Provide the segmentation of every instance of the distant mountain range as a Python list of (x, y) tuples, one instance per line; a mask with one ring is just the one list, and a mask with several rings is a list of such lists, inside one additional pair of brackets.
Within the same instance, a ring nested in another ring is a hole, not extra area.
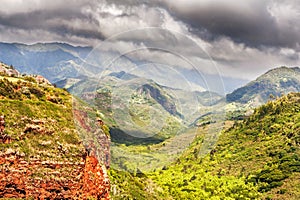
[[(75, 94), (86, 92), (90, 92), (103, 83), (106, 84), (110, 82), (113, 84), (140, 78), (144, 78), (146, 85), (148, 80), (153, 80), (162, 89), (167, 93), (175, 98), (180, 103), (181, 108), (177, 108), (179, 113), (198, 113), (190, 107), (200, 102), (201, 106), (209, 106), (220, 100), (221, 96), (213, 92), (206, 91), (208, 83), (210, 91), (217, 91), (224, 94), (224, 88), (214, 88), (214, 82), (218, 82), (220, 78), (213, 75), (204, 74), (206, 80), (201, 79), (195, 71), (182, 68), (172, 72), (162, 66), (152, 63), (145, 64), (136, 62), (125, 56), (121, 56), (115, 64), (111, 68), (107, 68), (105, 61), (109, 60), (117, 56), (117, 52), (94, 51), (92, 47), (73, 46), (65, 43), (39, 43), (31, 45), (12, 43), (0, 43), (0, 61), (12, 66), (21, 73), (34, 74), (40, 74), (59, 87), (65, 87)], [(300, 68), (293, 68), (281, 67), (269, 71), (255, 80), (247, 84), (245, 80), (222, 77), (225, 87), (225, 91), (236, 90), (226, 95), (226, 99), (229, 103), (233, 102), (250, 105), (254, 107), (267, 101), (271, 97), (279, 96), (284, 93), (300, 91)], [(89, 63), (84, 60), (88, 57)], [(238, 88), (241, 84), (245, 86)], [(95, 63), (93, 59), (98, 59)], [(183, 76), (185, 80), (180, 80)], [(168, 78), (166, 79), (166, 73)]]
[[(300, 69), (296, 67), (294, 68), (280, 67), (269, 71), (251, 82), (229, 94), (226, 95), (226, 99), (217, 93), (206, 91), (191, 91), (170, 87), (164, 86), (150, 79), (142, 78), (136, 75), (128, 73), (124, 71), (114, 72), (107, 71), (101, 78), (101, 81), (95, 78), (83, 77), (67, 79), (57, 82), (57, 86), (66, 88), (72, 93), (80, 97), (87, 98), (91, 103), (99, 106), (100, 110), (105, 111), (108, 109), (116, 109), (112, 105), (125, 105), (125, 107), (117, 108), (120, 112), (118, 118), (125, 122), (128, 117), (125, 112), (126, 101), (132, 98), (130, 95), (135, 95), (135, 101), (138, 102), (145, 98), (149, 100), (150, 106), (153, 110), (153, 105), (157, 105), (156, 115), (165, 118), (170, 115), (178, 119), (181, 124), (186, 126), (204, 124), (213, 122), (217, 119), (234, 118), (242, 118), (250, 110), (266, 102), (270, 99), (292, 92), (300, 92)], [(98, 91), (98, 96), (90, 95), (94, 91)], [(102, 103), (96, 103), (100, 97)], [(228, 112), (225, 118), (224, 108)], [(109, 96), (110, 100), (102, 97)], [(109, 116), (108, 112), (105, 112), (106, 116)], [(108, 96), (107, 90), (110, 92)], [(105, 104), (102, 102), (108, 102)]]
[[(221, 121), (225, 118), (225, 114), (222, 108), (226, 103), (224, 97), (216, 93), (206, 91), (202, 92), (198, 91), (190, 91), (169, 87), (163, 86), (150, 79), (142, 78), (122, 71), (118, 72), (109, 73), (101, 78), (101, 80), (86, 77), (81, 77), (81, 79), (68, 79), (57, 82), (57, 86), (65, 88), (72, 93), (95, 107), (105, 122), (111, 127), (110, 132), (112, 142), (116, 145), (122, 144), (131, 145), (154, 145), (175, 137), (174, 141), (176, 144), (177, 137), (196, 125), (199, 119), (201, 123), (210, 122), (215, 123)], [(191, 130), (191, 135), (186, 136), (181, 145), (183, 147), (187, 145), (193, 140), (195, 132)], [(118, 157), (123, 154), (121, 150), (116, 150), (112, 155), (113, 164), (119, 163)], [(155, 160), (155, 163), (159, 164), (161, 160), (149, 155), (147, 158), (141, 157), (144, 160)], [(174, 147), (179, 152), (183, 149)], [(199, 116), (205, 116), (205, 119), (200, 119)], [(172, 141), (169, 146), (172, 146)]]
[(16, 44), (0, 43), (0, 60), (5, 63), (13, 66), (22, 73), (35, 74), (40, 74), (44, 76), (52, 82), (54, 82), (64, 78), (76, 76), (78, 75), (78, 69), (82, 58), (86, 56), (92, 49), (88, 47), (74, 47), (70, 45), (62, 43), (38, 44), (30, 45), (20, 44)]
[(225, 95), (228, 102), (236, 102), (244, 104), (251, 104), (255, 106), (260, 105), (273, 98), (281, 96), (290, 92), (300, 92), (300, 68), (298, 67), (291, 68), (285, 67), (279, 67), (281, 68), (276, 68), (269, 71), (259, 77), (255, 80), (242, 87), (237, 89), (230, 94)]
[[(173, 71), (163, 66), (153, 63), (142, 63), (125, 56), (121, 56), (116, 52), (103, 51), (89, 47), (74, 46), (64, 43), (39, 43), (31, 45), (12, 43), (0, 43), (0, 61), (13, 66), (22, 73), (35, 74), (39, 74), (45, 77), (53, 83), (69, 78), (76, 78), (80, 76), (101, 76), (102, 71), (108, 69), (110, 72), (117, 73), (124, 71), (144, 78), (151, 79), (160, 84), (165, 86), (169, 86), (186, 90), (199, 91), (208, 90), (220, 93), (229, 92), (247, 82), (246, 80), (236, 78), (222, 77), (218, 75), (202, 74), (200, 78), (199, 72), (189, 69), (179, 68)], [(223, 80), (225, 88), (219, 87)], [(168, 79), (164, 78), (167, 73)], [(111, 64), (113, 61), (113, 67)], [(218, 85), (215, 83), (221, 83)]]

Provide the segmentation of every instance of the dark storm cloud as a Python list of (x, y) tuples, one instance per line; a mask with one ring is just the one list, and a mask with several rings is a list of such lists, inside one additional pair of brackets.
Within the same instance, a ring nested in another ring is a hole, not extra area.
[[(175, 1), (171, 0), (162, 0), (146, 1), (128, 0), (118, 1), (112, 0), (106, 1), (102, 0), (98, 1), (94, 0), (88, 1), (84, 0), (74, 1), (69, 0), (65, 1), (41, 1), (29, 0), (26, 2), (16, 4), (16, 12), (12, 9), (6, 13), (0, 10), (0, 24), (9, 28), (22, 29), (28, 30), (35, 29), (41, 29), (61, 35), (74, 35), (79, 37), (99, 39), (104, 39), (112, 34), (109, 29), (120, 31), (132, 28), (138, 26), (160, 26), (160, 20), (163, 20), (159, 13), (150, 11), (162, 9), (170, 13), (174, 19), (185, 24), (191, 33), (197, 35), (203, 39), (210, 41), (225, 36), (238, 43), (243, 43), (251, 47), (272, 46), (299, 49), (300, 33), (299, 35), (300, 25), (297, 16), (293, 18), (291, 10), (299, 11), (300, 8), (297, 0), (285, 1), (280, 2), (273, 0), (245, 0), (241, 1), (231, 0), (179, 0)], [(2, 6), (12, 5), (12, 2), (3, 0)], [(143, 19), (142, 15), (144, 11), (148, 16)], [(84, 9), (89, 10), (89, 12), (83, 12)], [(110, 23), (111, 29), (106, 26)], [(280, 11), (288, 7), (289, 9)], [(280, 20), (283, 18), (287, 20)], [(125, 23), (127, 27), (124, 28)]]
[(142, 1), (132, 0), (119, 1), (111, 0), (106, 4), (121, 5), (127, 8), (140, 8), (142, 5), (150, 8), (159, 8), (164, 9), (171, 14), (174, 19), (187, 25), (191, 34), (194, 34), (208, 41), (216, 40), (222, 37), (227, 37), (237, 43), (242, 43), (251, 47), (263, 49), (264, 46), (269, 47), (275, 47), (279, 48), (284, 47), (300, 50), (300, 25), (299, 21), (300, 17), (300, 2), (297, 0), (247, 0), (240, 1), (232, 0), (166, 0)]
[[(22, 36), (14, 35), (8, 36), (4, 31), (11, 30), (10, 34), (16, 32), (42, 30), (54, 35), (57, 35), (62, 37), (69, 36), (74, 36), (78, 38), (93, 39), (103, 40), (117, 33), (137, 28), (153, 26), (160, 26), (160, 12), (156, 9), (152, 9), (152, 7), (145, 4), (140, 4), (136, 1), (124, 0), (126, 1), (119, 2), (100, 0), (68, 0), (64, 1), (56, 0), (49, 1), (37, 0), (19, 1), (15, 3), (8, 0), (3, 0), (2, 5), (0, 8), (0, 26), (2, 26), (2, 35), (5, 35), (6, 40), (13, 40), (18, 37), (22, 38)], [(85, 41), (89, 45), (94, 44), (94, 41)], [(43, 36), (41, 36), (40, 40), (43, 40)]]
[(189, 24), (192, 32), (198, 34), (201, 38), (212, 40), (224, 36), (231, 38), (234, 42), (244, 43), (250, 46), (259, 47), (263, 45), (270, 46), (277, 46), (295, 48), (299, 47), (300, 38), (299, 29), (300, 27), (299, 18), (293, 18), (291, 15), (295, 14), (286, 9), (285, 17), (290, 17), (286, 22), (278, 20), (277, 13), (272, 13), (273, 10), (284, 8), (285, 5), (290, 5), (290, 9), (299, 9), (299, 1), (292, 1), (279, 3), (275, 1), (248, 0), (240, 1), (226, 0), (228, 1), (212, 0), (194, 1), (184, 3), (184, 2), (180, 0), (176, 2), (167, 0), (165, 3), (170, 13), (175, 17)]
[(0, 13), (0, 24), (10, 29), (20, 29), (33, 31), (34, 30), (44, 30), (64, 36), (65, 35), (73, 35), (86, 38), (97, 39), (104, 39), (104, 37), (100, 31), (95, 27), (99, 27), (99, 23), (95, 20), (75, 10), (69, 10), (38, 10), (30, 12), (26, 12), (11, 14)]

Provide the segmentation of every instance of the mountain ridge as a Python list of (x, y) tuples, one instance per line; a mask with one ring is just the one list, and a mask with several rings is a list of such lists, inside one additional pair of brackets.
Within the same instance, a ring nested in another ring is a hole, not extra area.
[(260, 76), (255, 80), (250, 82), (246, 85), (242, 87), (237, 89), (231, 93), (226, 95), (226, 100), (229, 102), (236, 102), (245, 104), (250, 103), (255, 106), (260, 105), (264, 103), (269, 99), (278, 97), (282, 95), (282, 94), (286, 94), (290, 92), (300, 92), (300, 71), (299, 67), (288, 68), (288, 67), (283, 66), (281, 67), (272, 69)]
[[(125, 56), (121, 56), (114, 52), (104, 51), (87, 46), (76, 46), (66, 43), (43, 43), (31, 44), (9, 43), (0, 43), (0, 61), (14, 66), (22, 73), (41, 74), (53, 83), (68, 78), (75, 78), (81, 75), (86, 75), (93, 76), (108, 68), (114, 71), (121, 71), (130, 68), (134, 68), (136, 75), (140, 75), (145, 70), (143, 66), (145, 63), (137, 61)], [(175, 81), (167, 82), (170, 87), (176, 85), (179, 87), (184, 85), (185, 88), (196, 88), (195, 90), (207, 89), (206, 81), (213, 86), (213, 84), (220, 81), (219, 75), (202, 74), (201, 81), (199, 80), (199, 74), (192, 70), (178, 69), (178, 73), (182, 75), (186, 80), (182, 80), (184, 84), (179, 84)], [(230, 90), (246, 81), (236, 78), (222, 77), (225, 82), (225, 90)], [(163, 81), (165, 73), (170, 73), (166, 70), (163, 71), (159, 70), (155, 72), (164, 75), (161, 77), (154, 74), (160, 80), (164, 83), (167, 81)], [(155, 63), (146, 63), (148, 64), (146, 68), (160, 68), (160, 66), (156, 66)], [(219, 92), (224, 93), (224, 89), (217, 87), (212, 87), (213, 90)], [(54, 50), (59, 51), (61, 55), (50, 52)], [(111, 66), (111, 61), (114, 61), (114, 66)], [(189, 84), (185, 83), (188, 79)], [(96, 62), (97, 66), (93, 66)], [(151, 70), (147, 72), (150, 74)], [(118, 58), (116, 60), (112, 58)], [(160, 82), (157, 79), (156, 82)], [(59, 58), (55, 56), (60, 56)], [(202, 80), (203, 78), (207, 80)]]

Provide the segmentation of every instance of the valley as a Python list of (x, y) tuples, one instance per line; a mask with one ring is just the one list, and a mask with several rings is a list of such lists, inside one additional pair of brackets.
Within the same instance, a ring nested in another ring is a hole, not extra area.
[[(224, 96), (212, 91), (196, 91), (162, 85), (148, 77), (143, 77), (123, 71), (105, 71), (101, 73), (101, 69), (90, 66), (87, 71), (101, 74), (97, 76), (85, 75), (78, 73), (83, 69), (75, 68), (76, 73), (59, 76), (54, 75), (55, 86), (65, 89), (55, 88), (48, 80), (38, 75), (31, 76), (20, 73), (13, 67), (1, 63), (1, 92), (2, 112), (8, 120), (3, 141), (2, 153), (12, 148), (14, 153), (4, 154), (3, 163), (13, 162), (11, 155), (17, 156), (21, 155), (21, 160), (12, 166), (2, 165), (8, 173), (18, 168), (27, 170), (28, 165), (32, 167), (31, 172), (37, 173), (42, 177), (47, 177), (52, 173), (64, 176), (63, 170), (69, 171), (74, 170), (67, 178), (75, 182), (69, 192), (57, 189), (55, 196), (64, 197), (75, 195), (72, 191), (82, 183), (92, 187), (94, 181), (106, 190), (101, 190), (106, 198), (117, 199), (269, 199), (296, 199), (300, 196), (298, 179), (299, 175), (299, 123), (298, 106), (300, 89), (299, 68), (280, 67), (267, 72), (248, 84)], [(2, 195), (9, 197), (24, 197), (38, 195), (48, 196), (55, 194), (43, 187), (56, 182), (50, 178), (48, 183), (37, 182), (30, 177), (21, 181), (40, 185), (44, 192), (33, 193), (27, 188), (31, 186), (11, 180), (17, 189), (10, 189), (10, 181), (3, 186)], [(89, 182), (85, 182), (89, 177), (85, 173), (98, 173), (103, 174)], [(95, 193), (96, 188), (89, 193), (82, 190), (80, 195), (94, 197), (101, 194)], [(73, 55), (81, 55), (72, 48), (63, 45)], [(43, 169), (57, 162), (53, 172)], [(37, 45), (38, 51), (49, 51), (48, 47)], [(26, 143), (22, 142), (25, 131), (34, 135), (25, 137)], [(26, 121), (21, 125), (15, 122), (21, 117)], [(58, 144), (57, 149), (50, 148), (50, 144)], [(42, 126), (36, 125), (36, 118), (41, 121)], [(55, 49), (63, 44), (49, 45)], [(80, 174), (80, 179), (74, 179), (75, 173)], [(43, 151), (44, 157), (35, 157)], [(59, 137), (49, 139), (56, 133)], [(56, 121), (63, 123), (56, 127)], [(19, 114), (11, 115), (18, 109)], [(80, 159), (74, 163), (69, 160)], [(60, 65), (66, 65), (62, 59)], [(10, 105), (10, 111), (6, 105)]]

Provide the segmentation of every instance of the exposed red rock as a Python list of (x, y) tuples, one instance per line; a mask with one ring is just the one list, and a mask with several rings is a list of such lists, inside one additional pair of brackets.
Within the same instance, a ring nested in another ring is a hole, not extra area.
[(96, 129), (92, 129), (90, 125), (89, 124), (91, 119), (89, 119), (86, 111), (77, 109), (73, 109), (73, 113), (75, 121), (77, 122), (80, 127), (90, 134), (90, 140), (84, 140), (83, 143), (87, 151), (88, 155), (92, 155), (96, 157), (100, 163), (102, 163), (107, 167), (105, 168), (109, 168), (110, 164), (110, 145), (111, 141), (109, 136), (105, 134), (104, 134), (102, 129), (104, 125), (104, 121), (98, 117), (93, 123), (97, 125)]
[(89, 118), (88, 117), (86, 112), (80, 110), (74, 109), (73, 108), (73, 112), (75, 119), (75, 120), (79, 122), (80, 126), (88, 131), (91, 131), (91, 129), (87, 124), (85, 121), (85, 119)]
[(5, 128), (5, 123), (4, 116), (0, 116), (0, 133), (3, 133)]
[(100, 166), (96, 157), (92, 156), (87, 156), (86, 159), (84, 172), (83, 181), (83, 190), (84, 194), (83, 198), (86, 198), (90, 196), (94, 197), (98, 199), (109, 199), (109, 187), (110, 189), (108, 174), (107, 176), (106, 170), (104, 166)]
[(40, 75), (37, 75), (33, 77), (36, 79), (37, 83), (42, 84), (46, 84), (51, 85), (50, 81), (44, 77)]
[(11, 66), (9, 66), (1, 62), (0, 63), (0, 73), (3, 73), (7, 75), (8, 76), (12, 76), (16, 77), (20, 76), (20, 73), (15, 69), (14, 68), (11, 64)]
[[(82, 158), (82, 162), (75, 163), (67, 162), (50, 162), (35, 160), (26, 161), (24, 158), (13, 151), (11, 151), (4, 154), (0, 155), (0, 197), (9, 198), (23, 198), (46, 199), (86, 199), (90, 197), (101, 200), (105, 200), (109, 199), (109, 192), (110, 186), (108, 177), (106, 172), (106, 168), (100, 166), (97, 160), (94, 156), (89, 156)], [(47, 171), (46, 174), (42, 174), (42, 170)]]
[[(105, 165), (99, 163), (96, 157), (95, 147), (90, 155), (86, 154), (81, 155), (80, 162), (55, 161), (51, 160), (47, 161), (42, 161), (35, 158), (25, 158), (25, 154), (17, 151), (11, 148), (8, 148), (4, 151), (0, 151), (0, 197), (9, 198), (17, 198), (52, 199), (85, 199), (92, 198), (102, 200), (110, 199), (109, 196), (110, 185)], [(32, 120), (28, 118), (22, 120), (30, 120), (32, 124), (27, 124), (25, 132), (28, 131), (34, 132), (37, 134), (46, 133), (37, 127), (44, 124), (44, 122), (40, 120)], [(6, 135), (4, 134), (5, 126), (4, 116), (0, 116), (0, 142), (4, 143), (9, 140), (5, 139)]]

